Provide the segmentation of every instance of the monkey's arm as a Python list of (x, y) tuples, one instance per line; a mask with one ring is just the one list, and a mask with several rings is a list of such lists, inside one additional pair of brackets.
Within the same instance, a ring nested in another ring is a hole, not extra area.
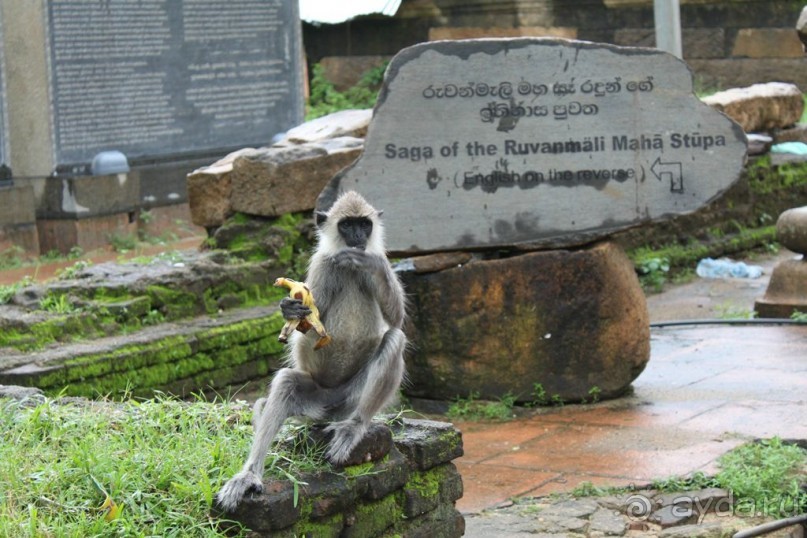
[(340, 251), (332, 258), (335, 266), (357, 271), (364, 271), (371, 280), (371, 290), (375, 295), (385, 320), (391, 327), (402, 328), (405, 314), (404, 293), (402, 285), (392, 269), (386, 257), (368, 253), (364, 251), (349, 248)]

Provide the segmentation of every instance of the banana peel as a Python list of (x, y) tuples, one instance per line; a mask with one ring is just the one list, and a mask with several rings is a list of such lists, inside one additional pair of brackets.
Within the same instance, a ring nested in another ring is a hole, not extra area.
[(317, 350), (327, 345), (331, 340), (319, 318), (319, 312), (314, 302), (314, 298), (306, 284), (291, 279), (280, 277), (274, 282), (274, 286), (279, 287), (285, 287), (290, 290), (289, 297), (300, 300), (302, 304), (310, 309), (311, 313), (302, 319), (287, 320), (280, 333), (278, 340), (286, 344), (291, 333), (296, 330), (304, 334), (313, 329), (320, 338), (315, 345), (314, 349)]

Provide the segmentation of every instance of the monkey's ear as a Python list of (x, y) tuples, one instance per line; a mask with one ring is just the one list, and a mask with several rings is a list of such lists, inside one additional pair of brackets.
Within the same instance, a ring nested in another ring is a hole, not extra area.
[(324, 212), (320, 211), (316, 211), (315, 214), (315, 224), (319, 227), (320, 227), (324, 224), (327, 219), (327, 214)]
[(379, 210), (378, 209), (377, 214), (379, 218), (383, 216), (384, 210)]

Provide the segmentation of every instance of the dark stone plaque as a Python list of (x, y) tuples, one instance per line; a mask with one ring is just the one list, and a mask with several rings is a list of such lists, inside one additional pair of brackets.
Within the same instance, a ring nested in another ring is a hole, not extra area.
[(217, 154), (244, 146), (267, 144), (274, 135), (302, 122), (300, 26), (297, 1), (279, 0), (117, 0), (107, 1), (47, 0), (48, 49), (53, 121), (53, 150), (57, 171), (82, 173), (98, 151), (119, 150), (132, 161)]
[(513, 246), (525, 248), (556, 247), (581, 244), (640, 223), (694, 211), (724, 192), (740, 175), (747, 144), (741, 127), (700, 101), (692, 92), (692, 74), (683, 61), (653, 49), (628, 48), (577, 41), (521, 38), (431, 42), (405, 49), (391, 61), (367, 136), (364, 152), (356, 164), (335, 178), (320, 197), (320, 208), (325, 208), (339, 191), (358, 190), (385, 214), (389, 250), (399, 254), (433, 251)]
[(9, 168), (9, 153), (8, 149), (9, 143), (9, 132), (7, 118), (6, 107), (5, 72), (5, 64), (2, 29), (2, 25), (0, 25), (0, 187), (12, 185), (11, 172)]

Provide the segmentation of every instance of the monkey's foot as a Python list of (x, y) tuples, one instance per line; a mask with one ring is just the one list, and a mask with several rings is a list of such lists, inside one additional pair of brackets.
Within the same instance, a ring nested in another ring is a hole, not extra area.
[(325, 429), (326, 433), (334, 433), (325, 456), (328, 461), (337, 465), (345, 463), (350, 457), (352, 451), (361, 440), (367, 431), (368, 426), (362, 422), (348, 419), (343, 421), (332, 423)]
[(251, 471), (242, 471), (231, 478), (216, 495), (216, 504), (226, 512), (232, 512), (237, 506), (246, 493), (251, 492), (260, 493), (264, 490), (261, 478)]

